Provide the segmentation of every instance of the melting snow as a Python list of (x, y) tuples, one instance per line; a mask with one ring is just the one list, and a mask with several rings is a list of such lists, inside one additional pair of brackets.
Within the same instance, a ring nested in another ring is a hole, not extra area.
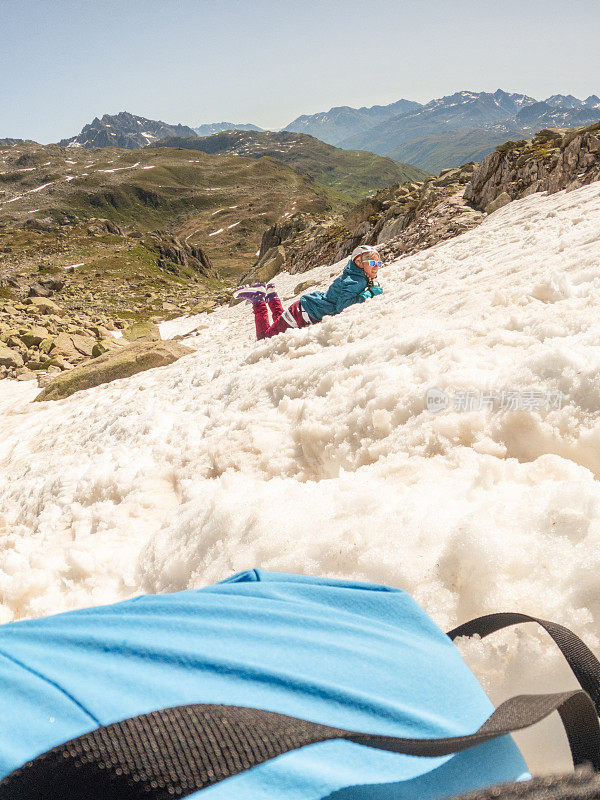
[(211, 236), (211, 237), (216, 235), (224, 231), (224, 230), (225, 229), (221, 228), (207, 235)]
[[(129, 169), (133, 169), (139, 166), (141, 162), (138, 162), (133, 165), (125, 167), (98, 170), (98, 172), (107, 173), (113, 173), (117, 171), (127, 170)], [(109, 162), (107, 163), (111, 163), (113, 162)]]
[[(141, 592), (160, 592), (201, 586), (251, 566), (381, 581), (408, 589), (443, 628), (490, 610), (520, 610), (572, 626), (600, 654), (600, 272), (600, 182), (572, 192), (530, 197), (511, 203), (462, 236), (388, 266), (381, 271), (384, 294), (320, 324), (255, 343), (251, 310), (246, 303), (163, 324), (163, 335), (183, 334), (196, 352), (169, 366), (83, 392), (61, 402), (32, 405), (36, 386), (0, 380), (0, 590), (3, 618), (41, 615), (74, 607), (117, 600)], [(539, 632), (511, 630), (460, 647), (495, 702), (517, 692), (557, 691), (575, 685), (554, 646)], [(569, 760), (555, 721), (520, 739), (533, 769), (561, 770)], [(464, 398), (489, 397), (504, 390), (525, 398), (562, 394), (562, 404), (501, 410), (470, 406)], [(342, 263), (275, 279), (283, 296), (291, 296), (300, 279), (324, 288)], [(447, 411), (428, 412), (425, 393), (434, 386), (451, 398)]]
[(31, 190), (26, 193), (35, 193), (41, 191), (48, 186), (50, 186), (52, 182), (48, 182), (48, 183), (42, 185), (36, 188)]

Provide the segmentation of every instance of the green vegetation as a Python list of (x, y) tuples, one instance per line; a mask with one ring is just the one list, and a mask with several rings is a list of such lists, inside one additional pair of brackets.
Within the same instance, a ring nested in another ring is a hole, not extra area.
[(428, 169), (437, 175), (442, 169), (456, 167), (471, 161), (479, 162), (497, 146), (501, 146), (506, 142), (507, 132), (479, 129), (463, 129), (454, 131), (448, 131), (424, 136), (406, 141), (389, 153), (392, 158), (404, 159), (417, 163), (426, 164)]
[(255, 159), (267, 157), (278, 160), (311, 177), (322, 187), (333, 204), (352, 203), (382, 188), (400, 182), (425, 179), (427, 173), (416, 167), (362, 150), (344, 150), (325, 143), (309, 135), (289, 132), (247, 131), (228, 131), (197, 139), (171, 138), (162, 141), (156, 146), (177, 147), (213, 154), (234, 154)]
[[(67, 305), (97, 304), (118, 317), (168, 315), (205, 300), (207, 294), (221, 292), (254, 262), (264, 229), (297, 211), (320, 213), (332, 207), (326, 192), (309, 177), (269, 157), (258, 160), (229, 155), (218, 156), (166, 148), (136, 151), (111, 148), (88, 150), (25, 143), (14, 147), (0, 147), (0, 228), (0, 275), (25, 279), (40, 271), (57, 270), (65, 276), (64, 267), (84, 262), (70, 273), (60, 300)], [(189, 246), (202, 248), (214, 270), (208, 275), (165, 258), (159, 267), (157, 253), (147, 246), (146, 236), (157, 229)], [(176, 305), (167, 314), (163, 303)]]

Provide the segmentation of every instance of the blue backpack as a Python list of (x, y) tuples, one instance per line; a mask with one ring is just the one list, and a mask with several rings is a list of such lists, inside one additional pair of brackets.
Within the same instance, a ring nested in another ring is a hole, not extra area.
[(559, 644), (585, 691), (514, 698), (495, 710), (453, 643), (455, 636), (487, 633), (532, 618), (517, 614), (495, 614), (444, 634), (405, 592), (385, 586), (252, 570), (201, 590), (140, 597), (124, 602), (0, 627), (0, 800), (75, 800), (189, 797), (216, 800), (247, 798), (254, 800), (428, 800), (531, 777), (509, 733), (559, 710), (567, 729), (574, 761), (600, 767), (600, 733), (597, 714), (589, 694), (599, 706), (600, 663), (568, 629), (538, 620)]

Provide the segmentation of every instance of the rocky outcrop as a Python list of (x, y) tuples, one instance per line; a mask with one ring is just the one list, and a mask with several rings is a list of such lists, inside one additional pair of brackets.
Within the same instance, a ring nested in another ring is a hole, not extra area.
[(465, 199), (479, 210), (491, 211), (490, 205), (504, 193), (512, 200), (537, 192), (553, 193), (563, 189), (572, 190), (600, 179), (600, 122), (587, 127), (568, 130), (552, 129), (543, 130), (529, 141), (507, 142), (483, 160), (474, 174), (465, 192)]
[(262, 281), (266, 283), (270, 281), (280, 272), (286, 269), (286, 254), (283, 245), (274, 245), (267, 250), (250, 272), (242, 276), (240, 280), (240, 284), (246, 283), (252, 281)]
[(89, 220), (90, 224), (87, 229), (87, 233), (90, 235), (102, 235), (111, 234), (125, 237), (128, 234), (123, 226), (117, 224), (110, 220), (103, 218), (93, 218)]
[(159, 257), (157, 263), (160, 268), (175, 275), (198, 273), (206, 277), (216, 275), (209, 258), (202, 248), (189, 244), (163, 231), (155, 231), (148, 236), (144, 243), (147, 249), (158, 254)]
[(284, 260), (286, 269), (291, 273), (299, 273), (323, 264), (336, 262), (348, 256), (358, 244), (377, 244), (383, 257), (388, 259), (420, 250), (457, 235), (480, 223), (484, 215), (466, 204), (463, 196), (465, 188), (477, 165), (470, 163), (458, 168), (445, 170), (437, 178), (431, 177), (424, 181), (399, 184), (387, 188), (364, 200), (343, 215), (334, 215), (318, 220), (304, 214), (298, 214), (268, 229), (263, 236), (257, 264), (244, 278), (265, 279), (260, 271), (269, 255), (277, 251)]
[(170, 364), (187, 354), (195, 351), (177, 342), (166, 341), (164, 342), (137, 342), (120, 348), (112, 352), (108, 352), (89, 362), (76, 367), (59, 375), (50, 382), (36, 398), (36, 401), (58, 400), (68, 397), (76, 392), (127, 377), (146, 370)]
[(53, 292), (58, 291), (64, 287), (64, 280), (53, 278), (41, 278), (29, 287), (28, 297), (42, 297), (47, 298), (51, 296)]

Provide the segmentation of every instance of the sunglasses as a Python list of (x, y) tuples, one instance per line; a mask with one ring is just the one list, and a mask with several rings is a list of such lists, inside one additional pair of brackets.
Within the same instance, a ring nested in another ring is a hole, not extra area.
[(381, 261), (377, 260), (367, 260), (369, 261), (363, 262), (363, 265), (367, 265), (370, 267), (375, 267), (373, 266), (381, 267), (382, 263)]

